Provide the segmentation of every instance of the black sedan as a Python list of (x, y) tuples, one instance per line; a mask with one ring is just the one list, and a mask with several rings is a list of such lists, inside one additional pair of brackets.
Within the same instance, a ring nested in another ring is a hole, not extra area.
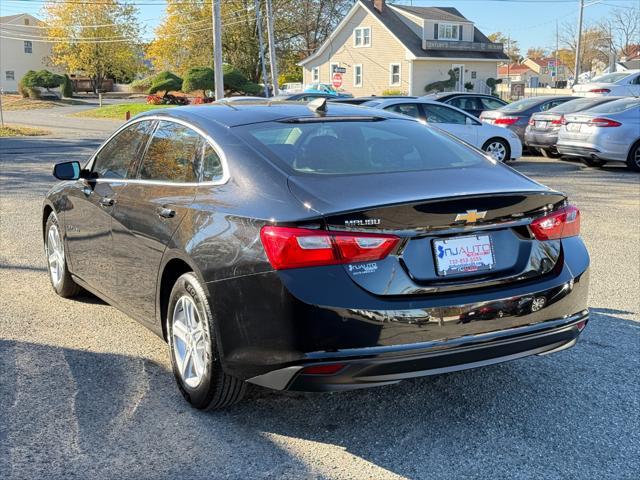
[(579, 235), (580, 215), (563, 194), (534, 182), (446, 133), (394, 113), (315, 101), (312, 105), (279, 103), (256, 105), (205, 105), (153, 111), (134, 118), (114, 133), (82, 167), (76, 160), (56, 165), (53, 173), (61, 181), (45, 197), (42, 213), (43, 236), (52, 287), (62, 297), (72, 297), (84, 288), (133, 317), (167, 341), (174, 373), (182, 395), (196, 408), (220, 408), (240, 400), (247, 382), (275, 389), (313, 391), (342, 390), (392, 384), (408, 378), (455, 371), (555, 351), (572, 346), (587, 323), (588, 253)]
[(506, 105), (498, 109), (482, 112), (479, 118), (484, 122), (503, 127), (508, 128), (517, 134), (523, 144), (525, 144), (525, 131), (531, 117), (534, 113), (543, 112), (574, 99), (579, 97), (565, 96), (540, 96), (520, 100)]
[(478, 118), (482, 112), (488, 110), (496, 110), (508, 104), (506, 101), (492, 95), (486, 94), (463, 92), (444, 92), (440, 93), (427, 95), (421, 98), (436, 101), (450, 105), (463, 110)]

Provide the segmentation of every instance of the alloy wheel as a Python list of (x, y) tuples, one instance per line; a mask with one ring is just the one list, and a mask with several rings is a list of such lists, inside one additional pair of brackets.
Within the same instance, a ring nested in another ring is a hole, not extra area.
[(633, 156), (633, 160), (637, 168), (640, 169), (640, 145), (638, 146), (636, 146), (635, 151)]
[(503, 143), (496, 141), (490, 143), (487, 147), (485, 151), (493, 158), (497, 161), (501, 162), (505, 160), (506, 154), (506, 148)]
[(172, 334), (173, 350), (178, 371), (185, 384), (192, 388), (196, 388), (201, 382), (205, 373), (207, 349), (207, 339), (204, 326), (193, 299), (189, 295), (184, 295), (178, 299), (173, 312)]
[(57, 225), (52, 224), (48, 230), (46, 247), (46, 251), (51, 279), (55, 288), (57, 288), (62, 280), (64, 275), (65, 263), (64, 248)]

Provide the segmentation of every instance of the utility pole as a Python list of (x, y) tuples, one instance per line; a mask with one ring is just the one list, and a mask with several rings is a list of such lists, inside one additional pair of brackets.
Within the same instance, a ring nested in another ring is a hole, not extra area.
[(559, 38), (558, 21), (556, 18), (556, 39), (555, 60), (555, 79), (554, 88), (557, 88), (559, 80), (559, 71), (560, 71), (558, 62)]
[(614, 73), (616, 69), (615, 62), (616, 64), (616, 55), (614, 46), (613, 41), (612, 28), (610, 24), (609, 26), (609, 41), (610, 45), (609, 64), (609, 73)]
[(276, 48), (274, 34), (272, 4), (271, 0), (266, 0), (267, 31), (268, 35), (269, 51), (269, 58), (273, 91), (273, 95), (278, 95), (278, 72), (276, 56)]
[(584, 9), (584, 0), (580, 0), (580, 5), (578, 27), (576, 53), (574, 73), (573, 87), (578, 83), (578, 78), (580, 74), (580, 64), (582, 36), (583, 17)]
[(214, 72), (215, 94), (215, 99), (218, 100), (224, 98), (224, 84), (223, 71), (222, 48), (222, 28), (221, 21), (220, 0), (212, 0), (212, 13), (214, 53)]
[(262, 28), (262, 24), (260, 12), (260, 4), (259, 0), (254, 0), (254, 7), (256, 14), (257, 29), (259, 44), (259, 56), (261, 64), (262, 72), (262, 76), (264, 84), (264, 90), (265, 98), (269, 98), (269, 89), (268, 84), (267, 71), (265, 62), (264, 49), (264, 44)]

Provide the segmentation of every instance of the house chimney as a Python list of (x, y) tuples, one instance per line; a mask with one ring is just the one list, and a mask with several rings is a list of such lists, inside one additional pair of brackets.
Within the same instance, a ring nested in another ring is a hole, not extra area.
[(373, 0), (373, 4), (375, 9), (379, 11), (378, 12), (382, 13), (385, 5), (385, 0)]

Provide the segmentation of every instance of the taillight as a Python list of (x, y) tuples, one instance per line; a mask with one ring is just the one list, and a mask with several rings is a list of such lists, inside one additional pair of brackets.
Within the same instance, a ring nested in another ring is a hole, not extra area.
[(261, 231), (261, 240), (270, 263), (275, 270), (316, 266), (352, 263), (381, 260), (385, 258), (399, 242), (399, 238), (393, 235), (341, 232), (334, 232), (288, 227), (264, 226)]
[(563, 238), (580, 235), (580, 213), (578, 208), (572, 205), (568, 205), (545, 216), (538, 218), (531, 222), (530, 228), (536, 239), (541, 240), (550, 240)]
[(531, 126), (535, 126), (535, 122), (533, 118), (530, 118), (528, 122), (528, 125)]
[(507, 126), (515, 124), (519, 119), (521, 117), (513, 116), (508, 116), (504, 117), (496, 118), (494, 122), (494, 125), (503, 125)]
[(567, 125), (568, 123), (567, 119), (563, 115), (560, 120), (560, 124), (563, 125)]
[(622, 125), (621, 123), (614, 120), (609, 119), (605, 118), (592, 118), (588, 123), (589, 125), (597, 127), (618, 127)]
[(332, 375), (337, 373), (347, 365), (339, 363), (334, 364), (324, 364), (305, 367), (300, 374), (315, 375)]
[(558, 118), (551, 121), (552, 126), (553, 125), (557, 125), (557, 126), (566, 124), (566, 122), (563, 115)]
[(597, 88), (595, 89), (589, 90), (589, 93), (599, 93), (601, 94), (606, 93), (610, 93), (611, 90), (606, 88)]

